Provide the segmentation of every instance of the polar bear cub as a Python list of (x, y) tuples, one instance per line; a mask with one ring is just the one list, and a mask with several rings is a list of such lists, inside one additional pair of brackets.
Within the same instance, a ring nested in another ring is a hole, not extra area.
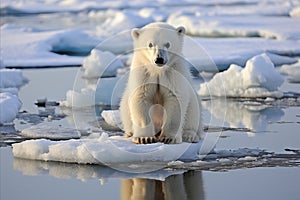
[(191, 76), (189, 70), (189, 63), (183, 58), (182, 49), (185, 30), (183, 27), (176, 28), (165, 23), (151, 23), (140, 29), (133, 29), (131, 33), (134, 43), (134, 52), (129, 74), (128, 82), (120, 104), (121, 119), (126, 136), (132, 136), (132, 142), (139, 144), (159, 142), (167, 143), (198, 142), (200, 138), (202, 130), (201, 123), (201, 113), (199, 98), (192, 87), (191, 82)]

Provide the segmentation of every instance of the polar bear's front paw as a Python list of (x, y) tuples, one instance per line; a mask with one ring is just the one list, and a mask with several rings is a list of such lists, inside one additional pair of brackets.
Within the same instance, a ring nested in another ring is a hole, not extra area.
[(169, 137), (164, 136), (160, 137), (159, 141), (166, 144), (173, 144), (180, 143), (180, 141), (177, 141), (175, 137)]
[(138, 144), (147, 144), (156, 143), (157, 141), (158, 140), (154, 137), (133, 137), (132, 140), (133, 143)]

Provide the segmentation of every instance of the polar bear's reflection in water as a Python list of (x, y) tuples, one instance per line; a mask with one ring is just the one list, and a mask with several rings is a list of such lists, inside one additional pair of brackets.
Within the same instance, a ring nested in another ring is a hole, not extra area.
[(122, 180), (121, 188), (121, 192), (122, 200), (200, 200), (205, 199), (202, 177), (202, 171), (190, 171), (180, 175), (175, 175), (168, 177), (165, 181), (161, 181), (141, 178), (126, 179)]

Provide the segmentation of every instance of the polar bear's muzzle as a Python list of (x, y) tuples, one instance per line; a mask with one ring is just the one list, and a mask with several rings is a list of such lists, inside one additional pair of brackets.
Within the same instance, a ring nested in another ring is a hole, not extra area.
[(161, 67), (167, 63), (168, 62), (167, 53), (165, 50), (161, 49), (159, 49), (158, 52), (157, 56), (154, 61), (157, 66)]
[(157, 57), (155, 61), (155, 65), (156, 63), (158, 66), (162, 66), (166, 64), (165, 59), (161, 57)]

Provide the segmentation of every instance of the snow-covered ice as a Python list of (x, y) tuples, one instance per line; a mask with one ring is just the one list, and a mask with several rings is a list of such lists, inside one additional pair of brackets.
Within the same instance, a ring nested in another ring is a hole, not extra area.
[(292, 17), (296, 18), (300, 18), (300, 7), (299, 6), (294, 8), (290, 11), (289, 15)]
[(15, 119), (22, 104), (18, 96), (13, 94), (4, 92), (5, 93), (0, 93), (0, 106), (1, 110), (0, 115), (0, 124), (13, 123), (11, 122)]
[(3, 60), (3, 64), (7, 67), (27, 67), (50, 66), (60, 66), (81, 65), (84, 57), (62, 55), (55, 53), (60, 51), (77, 53), (90, 51), (99, 42), (80, 30), (67, 30), (47, 31), (43, 31), (32, 28), (15, 26), (6, 24), (1, 26), (1, 59)]
[[(88, 57), (61, 55), (54, 52), (87, 53), (101, 41), (98, 48), (102, 51), (110, 51), (119, 54), (132, 50), (132, 40), (129, 35), (129, 32), (120, 33), (111, 38), (103, 40), (90, 36), (79, 30), (43, 31), (35, 30), (31, 28), (15, 27), (11, 25), (3, 25), (1, 28), (2, 38), (1, 36), (2, 61), (5, 66), (29, 67), (52, 66), (65, 66), (87, 64), (97, 57), (96, 50)], [(292, 41), (286, 40), (282, 41), (259, 38), (219, 38), (215, 39), (205, 38), (192, 38), (194, 44), (194, 48), (190, 42), (185, 45), (184, 52), (185, 56), (196, 66), (201, 66), (201, 70), (206, 70), (213, 71), (207, 68), (203, 62), (201, 50), (207, 50), (206, 60), (209, 55), (220, 69), (227, 68), (230, 64), (234, 63), (242, 66), (249, 58), (260, 53), (267, 52), (270, 54), (281, 55), (275, 59), (270, 58), (275, 65), (286, 64), (296, 62), (295, 58), (288, 57), (283, 55), (300, 55), (300, 49), (299, 41)], [(19, 37), (23, 38), (22, 42), (17, 42)], [(231, 48), (234, 44), (235, 48)]]
[(288, 65), (284, 65), (279, 68), (279, 72), (283, 74), (285, 74), (289, 76), (289, 80), (290, 82), (299, 83), (300, 81), (300, 60), (298, 60), (298, 62), (294, 64)]
[(19, 88), (28, 82), (27, 78), (24, 77), (22, 72), (21, 70), (13, 69), (0, 69), (0, 88)]
[[(216, 1), (188, 1), (184, 0), (178, 1), (134, 1), (130, 2), (116, 1), (61, 1), (11, 1), (5, 0), (1, 5), (1, 11), (12, 14), (21, 13), (34, 13), (53, 12), (59, 18), (59, 13), (63, 11), (83, 11), (78, 14), (65, 19), (64, 24), (55, 28), (50, 29), (45, 27), (47, 16), (38, 19), (44, 23), (37, 23), (33, 26), (29, 23), (14, 25), (8, 20), (1, 27), (1, 47), (3, 55), (1, 59), (6, 66), (13, 66), (24, 67), (81, 65), (84, 57), (63, 55), (56, 53), (77, 53), (88, 54), (91, 49), (101, 42), (99, 50), (110, 51), (116, 54), (120, 54), (132, 50), (132, 43), (129, 30), (134, 27), (140, 27), (148, 23), (156, 21), (166, 21), (175, 25), (185, 25), (188, 32), (193, 35), (203, 35), (211, 37), (231, 36), (235, 37), (244, 36), (257, 36), (281, 39), (279, 40), (263, 40), (266, 38), (234, 38), (231, 43), (229, 38), (213, 40), (206, 38), (200, 43), (207, 51), (219, 68), (223, 70), (232, 64), (244, 65), (246, 60), (255, 55), (265, 52), (278, 54), (283, 57), (277, 57), (277, 62), (270, 56), (274, 65), (294, 63), (295, 59), (282, 55), (299, 55), (299, 33), (298, 29), (299, 21), (296, 17), (299, 9), (299, 3), (282, 0), (276, 1), (261, 2), (256, 0), (242, 3), (236, 0)], [(191, 59), (196, 66), (203, 64), (202, 60), (193, 56)], [(68, 22), (74, 18), (76, 22)], [(188, 52), (196, 50), (190, 48)], [(17, 38), (22, 38), (21, 43)], [(231, 48), (233, 44), (237, 48)], [(110, 36), (114, 37), (107, 40)]]
[[(284, 64), (291, 64), (297, 62), (297, 59), (293, 57), (289, 57), (290, 54), (296, 56), (300, 54), (300, 42), (298, 41), (286, 40), (282, 41), (269, 39), (259, 38), (205, 38), (191, 37), (191, 40), (186, 40), (187, 43), (184, 46), (184, 54), (190, 62), (201, 70), (208, 71), (214, 71), (216, 67), (210, 67), (213, 65), (209, 65), (204, 61), (211, 57), (211, 59), (220, 70), (226, 69), (232, 64), (236, 64), (242, 66), (244, 66), (248, 59), (254, 56), (259, 54), (266, 53), (274, 64), (276, 66)], [(205, 50), (206, 54), (202, 52)], [(201, 52), (201, 48), (203, 49)]]
[(78, 108), (83, 107), (88, 107), (96, 105), (118, 105), (124, 89), (126, 84), (125, 82), (128, 75), (124, 74), (122, 76), (118, 76), (117, 70), (124, 69), (124, 65), (120, 58), (116, 56), (110, 52), (104, 52), (96, 48), (92, 50), (90, 55), (84, 59), (82, 68), (78, 71), (74, 85), (72, 90), (67, 91), (66, 95), (66, 99), (60, 102), (61, 107), (62, 106)]
[[(62, 11), (71, 12), (82, 11), (92, 9), (97, 10), (114, 9), (118, 9), (122, 10), (128, 8), (140, 8), (147, 7), (151, 4), (151, 7), (159, 8), (161, 6), (170, 6), (185, 5), (194, 4), (194, 2), (185, 0), (175, 1), (164, 1), (158, 0), (152, 1), (146, 0), (148, 1), (141, 1), (137, 0), (129, 1), (114, 1), (100, 0), (102, 1), (92, 0), (87, 1), (81, 0), (68, 0), (56, 1), (58, 0), (50, 1), (40, 1), (20, 0), (16, 0), (12, 1), (8, 0), (3, 0), (0, 7), (4, 13), (39, 13), (60, 12), (64, 12)], [(205, 4), (208, 2), (204, 2), (204, 6)]]
[[(238, 14), (247, 14), (256, 13), (264, 15), (287, 15), (293, 6), (299, 5), (298, 1), (274, 0), (265, 1), (251, 0), (244, 1), (234, 0), (205, 0), (200, 2), (196, 0), (179, 0), (175, 1), (167, 0), (141, 1), (137, 0), (129, 1), (114, 1), (100, 0), (102, 1), (92, 0), (87, 1), (81, 0), (63, 0), (59, 1), (55, 0), (47, 1), (14, 0), (13, 0), (2, 0), (0, 9), (1, 8), (4, 13), (42, 13), (70, 11), (82, 11), (90, 9), (93, 10), (116, 9), (136, 8), (134, 9), (149, 7), (157, 9), (164, 8), (169, 8), (181, 6), (183, 7), (187, 6), (187, 10), (191, 10), (191, 6), (201, 6), (208, 9), (204, 9), (205, 13), (214, 14), (210, 6), (220, 6), (225, 7), (225, 11), (219, 13), (223, 14), (228, 12), (229, 14), (230, 8), (234, 8), (231, 13)], [(249, 9), (242, 8), (246, 5)], [(223, 11), (217, 7), (217, 11)]]
[(15, 157), (37, 160), (67, 162), (71, 163), (94, 164), (104, 164), (125, 163), (154, 162), (158, 161), (163, 162), (167, 162), (177, 160), (195, 160), (199, 158), (199, 150), (202, 144), (202, 140), (197, 143), (184, 143), (173, 145), (169, 145), (161, 143), (157, 143), (144, 145), (139, 145), (132, 143), (130, 138), (125, 138), (121, 136), (113, 136), (109, 137), (107, 133), (103, 132), (99, 137), (85, 138), (77, 140), (53, 141), (44, 139), (32, 140), (28, 140), (17, 144), (13, 144), (13, 153)]
[(39, 138), (45, 138), (58, 140), (69, 139), (77, 139), (81, 137), (80, 131), (70, 127), (66, 127), (56, 126), (58, 127), (47, 125), (42, 123), (34, 126), (32, 126), (21, 131), (20, 135), (21, 135), (27, 138), (34, 138), (32, 139)]
[(121, 77), (102, 78), (89, 80), (88, 78), (86, 81), (87, 85), (80, 89), (75, 89), (67, 91), (66, 96), (66, 100), (60, 102), (61, 106), (80, 108), (78, 107), (85, 107), (97, 105), (110, 105), (115, 106), (119, 105), (119, 103), (126, 85), (125, 83), (126, 77), (125, 76)]
[(11, 87), (7, 88), (0, 88), (0, 93), (6, 93), (4, 92), (16, 95), (18, 95), (19, 90), (17, 90), (19, 89), (14, 87)]
[(109, 10), (106, 12), (101, 11), (96, 13), (94, 12), (89, 13), (89, 17), (93, 17), (95, 19), (102, 21), (98, 27), (97, 25), (97, 34), (103, 36), (103, 35), (114, 34), (118, 33), (118, 32), (130, 29), (137, 27), (141, 27), (145, 25), (154, 21), (153, 17), (148, 15), (144, 15), (144, 16), (139, 13), (134, 11), (135, 10), (125, 10), (121, 11), (115, 10)]
[(281, 40), (300, 40), (300, 33), (295, 27), (300, 27), (300, 21), (296, 18), (291, 18), (279, 16), (259, 16), (255, 15), (251, 16), (245, 15), (232, 15), (210, 16), (203, 16), (195, 12), (193, 13), (189, 12), (187, 13), (178, 11), (178, 12), (170, 15), (167, 22), (175, 26), (184, 25), (187, 29), (187, 33), (191, 35), (197, 36), (220, 37), (256, 37), (273, 38)]
[(84, 75), (82, 75), (86, 78), (93, 78), (106, 77), (115, 76), (117, 73), (117, 69), (120, 68), (124, 67), (124, 65), (115, 55), (108, 51), (104, 52), (96, 49), (93, 49), (90, 55), (83, 60), (83, 64), (82, 66), (84, 71)]
[(245, 68), (239, 66), (234, 64), (231, 65), (228, 70), (219, 73), (214, 76), (211, 80), (200, 85), (199, 94), (202, 96), (213, 96), (236, 97), (278, 97), (278, 98), (282, 96), (282, 92), (278, 91), (278, 87), (282, 84), (284, 80), (282, 76), (276, 71), (273, 64), (265, 53), (260, 55), (256, 56), (247, 61)]
[(22, 103), (18, 96), (18, 94), (19, 88), (28, 82), (28, 79), (24, 77), (22, 72), (21, 70), (11, 69), (0, 69), (0, 124), (12, 123), (13, 121), (16, 117), (22, 105)]

